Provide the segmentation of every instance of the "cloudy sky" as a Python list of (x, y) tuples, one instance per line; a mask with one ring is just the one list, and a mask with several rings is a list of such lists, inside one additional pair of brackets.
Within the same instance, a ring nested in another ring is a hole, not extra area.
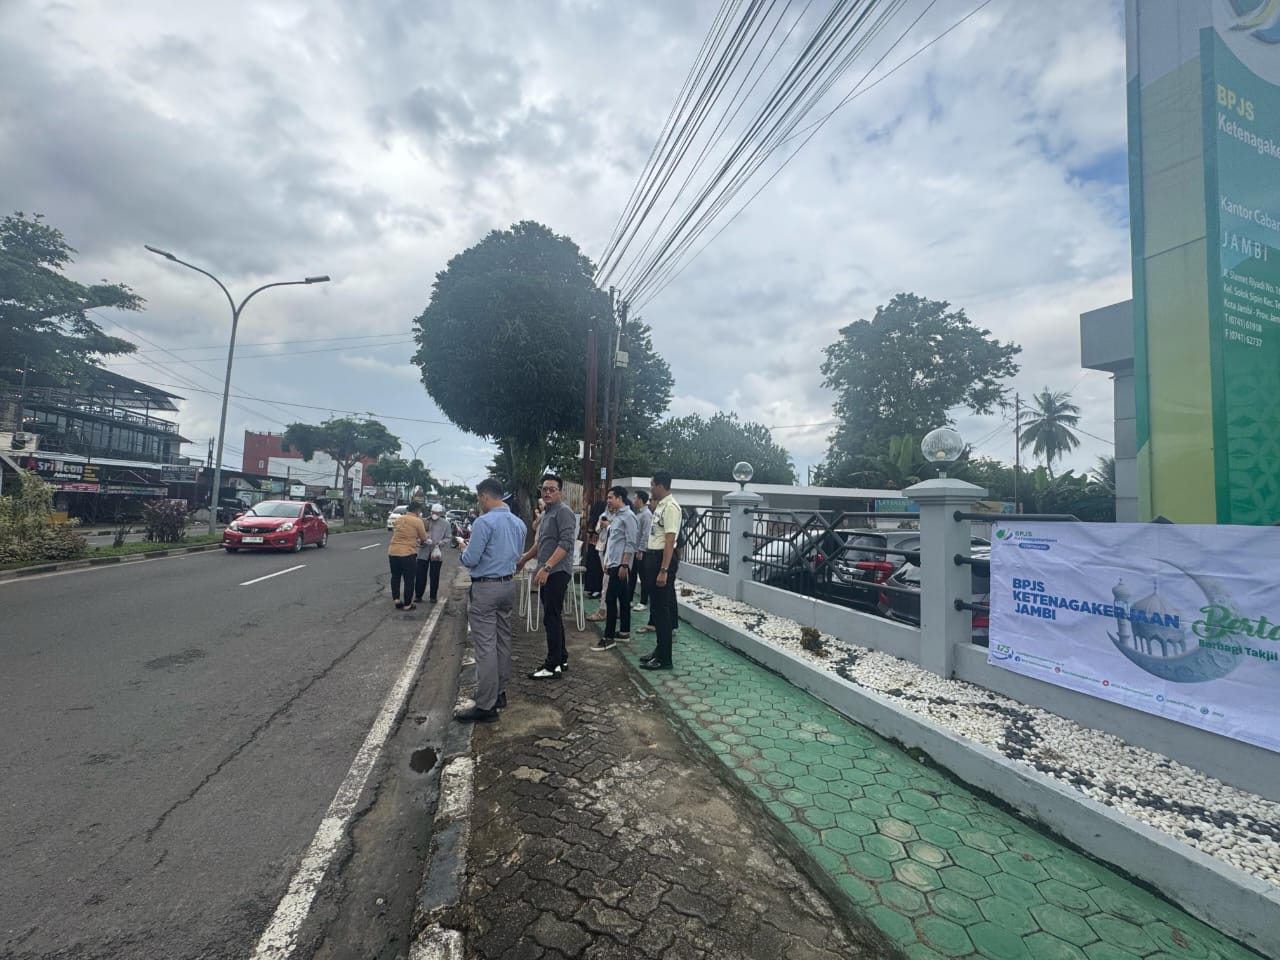
[[(264, 282), (328, 273), (331, 284), (266, 291), (248, 306), (239, 330), (226, 461), (238, 467), (244, 429), (280, 431), (287, 422), (368, 413), (383, 421), (443, 477), (474, 484), (491, 458), (491, 446), (450, 426), (426, 394), (411, 363), (411, 322), (428, 303), (431, 281), (450, 256), (520, 219), (538, 219), (599, 259), (719, 6), (710, 0), (225, 0), (177, 4), (155, 0), (3, 0), (0, 4), (0, 199), (6, 209), (44, 213), (79, 252), (72, 277), (126, 282), (148, 300), (145, 313), (98, 317), (105, 327), (140, 344), (140, 354), (111, 368), (184, 396), (180, 424), (198, 458), (215, 432), (230, 319), (226, 302), (210, 280), (145, 252), (143, 243), (168, 250), (215, 273), (239, 296)], [(900, 290), (951, 302), (1000, 339), (1023, 345), (1017, 391), (1069, 390), (1084, 411), (1082, 445), (1066, 464), (1084, 470), (1111, 448), (1111, 379), (1079, 368), (1079, 313), (1130, 296), (1122, 4), (1117, 0), (1083, 0), (1062, 4), (991, 0), (975, 16), (836, 114), (713, 245), (641, 311), (676, 378), (672, 415), (730, 410), (771, 427), (803, 475), (824, 454), (833, 398), (821, 387), (822, 348)], [(867, 81), (874, 80), (972, 11), (981, 0), (907, 0), (894, 35), (925, 14)], [(1012, 423), (956, 413), (959, 429), (980, 453), (1013, 461)], [(847, 93), (878, 54), (871, 47), (826, 103)]]

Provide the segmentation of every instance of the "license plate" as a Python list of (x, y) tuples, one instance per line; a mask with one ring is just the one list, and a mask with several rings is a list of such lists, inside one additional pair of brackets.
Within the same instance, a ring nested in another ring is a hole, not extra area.
[(243, 543), (257, 543), (259, 544), (264, 542), (264, 538), (260, 536), (246, 536), (241, 538)]

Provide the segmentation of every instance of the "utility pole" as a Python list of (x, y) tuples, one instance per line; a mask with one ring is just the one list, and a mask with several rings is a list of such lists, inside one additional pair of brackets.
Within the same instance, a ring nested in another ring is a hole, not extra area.
[[(614, 328), (617, 321), (618, 310), (616, 292), (616, 288), (610, 286), (610, 306), (609, 344), (607, 352), (604, 401), (600, 409), (603, 418), (602, 441), (600, 445), (600, 461), (601, 473), (606, 485), (612, 483), (612, 474), (609, 427), (611, 406), (613, 396)], [(592, 504), (596, 499), (593, 494)]]
[(1018, 481), (1020, 470), (1020, 395), (1015, 391), (1015, 466), (1013, 478), (1013, 495), (1016, 515), (1021, 512), (1018, 497)]
[(625, 348), (626, 325), (629, 305), (624, 299), (621, 304), (618, 315), (619, 319), (617, 337), (612, 354), (610, 381), (616, 380), (613, 390), (613, 404), (610, 410), (606, 456), (608, 483), (613, 484), (617, 443), (617, 435), (625, 373), (629, 358)]
[(585, 498), (583, 517), (587, 516), (594, 501), (596, 485), (594, 451), (596, 436), (596, 413), (598, 365), (595, 331), (594, 327), (588, 330), (587, 341), (588, 366), (587, 373), (583, 442), (583, 485)]

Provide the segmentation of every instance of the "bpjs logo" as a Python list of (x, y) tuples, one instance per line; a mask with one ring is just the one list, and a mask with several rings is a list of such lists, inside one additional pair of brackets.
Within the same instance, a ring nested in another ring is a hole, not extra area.
[(1234, 20), (1230, 28), (1234, 31), (1246, 31), (1257, 40), (1270, 44), (1280, 43), (1280, 0), (1224, 0)]

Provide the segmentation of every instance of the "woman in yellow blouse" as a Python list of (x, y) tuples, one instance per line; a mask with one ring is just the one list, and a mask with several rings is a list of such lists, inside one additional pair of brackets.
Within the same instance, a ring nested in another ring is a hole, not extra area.
[[(416, 607), (413, 602), (417, 562), (418, 547), (428, 539), (427, 531), (420, 515), (422, 503), (411, 502), (393, 528), (388, 553), (391, 576), (391, 593), (396, 609), (412, 610)], [(403, 603), (401, 599), (401, 581), (404, 583)]]

